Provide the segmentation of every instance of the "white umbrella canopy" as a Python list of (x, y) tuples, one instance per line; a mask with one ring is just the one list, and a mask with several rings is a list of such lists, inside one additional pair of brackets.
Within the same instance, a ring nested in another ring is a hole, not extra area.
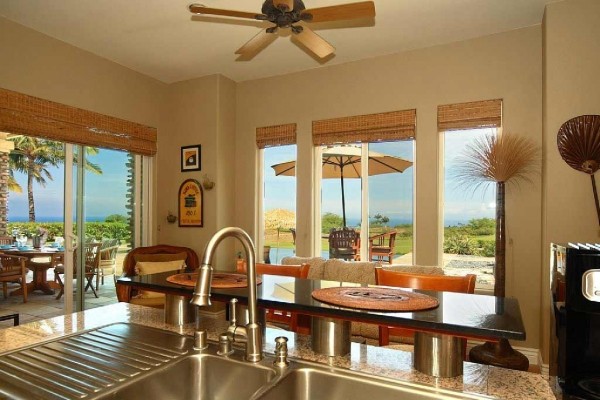
[[(333, 146), (323, 149), (322, 156), (322, 177), (328, 179), (339, 178), (341, 183), (343, 220), (343, 225), (346, 226), (344, 186), (343, 182), (344, 178), (361, 178), (362, 157), (361, 148), (353, 145), (347, 146)], [(413, 164), (412, 162), (398, 157), (375, 152), (369, 151), (368, 162), (368, 169), (369, 175), (376, 175), (392, 173), (402, 173)], [(270, 166), (274, 169), (276, 176), (296, 176), (296, 160), (292, 160)]]

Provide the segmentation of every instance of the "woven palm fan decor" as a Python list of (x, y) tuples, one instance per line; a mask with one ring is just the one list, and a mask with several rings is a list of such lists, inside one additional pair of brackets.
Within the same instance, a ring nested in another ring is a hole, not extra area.
[(600, 169), (600, 115), (583, 115), (571, 119), (564, 123), (558, 131), (557, 142), (559, 152), (564, 161), (570, 166), (576, 170), (586, 173), (590, 175), (599, 225), (600, 225), (600, 207), (594, 174)]

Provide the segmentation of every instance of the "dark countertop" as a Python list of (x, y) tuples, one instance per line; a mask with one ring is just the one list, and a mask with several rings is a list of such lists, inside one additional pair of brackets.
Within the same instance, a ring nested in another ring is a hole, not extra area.
[[(421, 330), (442, 332), (459, 336), (477, 337), (485, 339), (497, 339), (501, 338), (523, 340), (526, 336), (518, 302), (515, 298), (500, 298), (484, 295), (414, 290), (417, 292), (436, 297), (440, 305), (435, 309), (416, 312), (386, 312), (361, 310), (341, 307), (323, 303), (312, 298), (311, 294), (313, 290), (328, 287), (367, 287), (359, 284), (304, 279), (281, 276), (262, 275), (262, 283), (258, 287), (258, 303), (260, 307), (302, 312), (307, 314), (333, 317), (369, 323), (399, 326)], [(166, 282), (166, 278), (178, 272), (174, 271), (157, 274), (118, 278), (118, 283), (138, 288), (191, 297), (194, 288)], [(247, 297), (247, 288), (223, 289), (213, 288), (211, 292), (213, 301), (226, 302), (235, 297), (244, 303)]]

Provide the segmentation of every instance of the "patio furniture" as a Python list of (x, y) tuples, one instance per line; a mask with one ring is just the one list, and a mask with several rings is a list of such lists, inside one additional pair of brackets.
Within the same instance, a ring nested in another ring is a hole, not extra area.
[[(16, 282), (20, 284), (20, 292), (23, 296), (23, 302), (26, 303), (27, 301), (28, 290), (26, 280), (26, 276), (28, 271), (26, 266), (28, 259), (24, 257), (13, 255), (0, 254), (0, 281), (3, 285), (3, 293), (5, 300), (8, 295), (8, 283)], [(14, 291), (10, 293), (13, 295)]]
[[(122, 276), (127, 277), (132, 277), (138, 275), (135, 265), (139, 262), (152, 262), (156, 263), (182, 260), (185, 264), (187, 272), (195, 271), (199, 266), (199, 259), (195, 251), (191, 248), (161, 244), (159, 245), (144, 247), (138, 247), (130, 251), (125, 257), (123, 264), (123, 271)], [(131, 286), (124, 285), (116, 281), (115, 287), (119, 301), (144, 305), (160, 308), (164, 307), (164, 295), (162, 299), (132, 299), (133, 296), (137, 295), (137, 291), (132, 290)]]
[[(85, 257), (84, 258), (84, 266), (85, 284), (84, 291), (91, 289), (95, 297), (98, 298), (98, 295), (94, 287), (93, 281), (97, 273), (100, 257), (100, 250), (101, 243), (89, 243), (84, 246)], [(60, 291), (56, 298), (57, 300), (61, 298), (64, 293), (64, 283), (63, 281), (65, 272), (64, 259), (64, 255), (54, 254), (52, 258), (52, 262), (54, 266), (55, 280), (60, 285)], [(73, 273), (73, 278), (76, 278), (78, 269), (76, 263), (79, 258), (78, 255), (79, 247), (77, 247), (74, 252)], [(63, 279), (61, 279), (60, 275), (63, 275)]]
[(329, 257), (339, 259), (356, 261), (360, 260), (360, 233), (351, 228), (344, 227), (344, 228), (336, 230), (337, 229), (332, 229), (329, 235)]
[(392, 264), (393, 260), (396, 231), (392, 231), (377, 235), (369, 238), (369, 261), (386, 261), (390, 264)]
[[(379, 267), (375, 269), (376, 285), (391, 286), (424, 290), (453, 292), (474, 294), (476, 275), (472, 274), (468, 274), (464, 276), (456, 276), (421, 274), (414, 274), (395, 271)], [(415, 330), (403, 328), (396, 328), (385, 326), (379, 326), (379, 345), (384, 346), (389, 344), (390, 335), (405, 337), (410, 337), (414, 336)]]
[(98, 290), (100, 282), (104, 286), (104, 277), (106, 276), (113, 275), (113, 279), (116, 280), (116, 259), (118, 250), (120, 243), (120, 239), (109, 239), (103, 241), (100, 250), (100, 258), (98, 270), (96, 276), (96, 290)]
[(12, 236), (0, 236), (0, 245), (12, 245), (14, 242), (14, 240)]
[[(53, 267), (51, 257), (57, 254), (62, 254), (62, 252), (56, 251), (48, 251), (41, 249), (23, 250), (12, 249), (8, 250), (2, 250), (2, 253), (9, 255), (26, 257), (26, 266), (27, 268), (33, 271), (33, 280), (27, 284), (27, 289), (28, 293), (38, 290), (50, 295), (54, 294), (54, 288), (47, 280), (47, 270)], [(11, 292), (11, 295), (19, 295), (23, 294), (22, 288)]]

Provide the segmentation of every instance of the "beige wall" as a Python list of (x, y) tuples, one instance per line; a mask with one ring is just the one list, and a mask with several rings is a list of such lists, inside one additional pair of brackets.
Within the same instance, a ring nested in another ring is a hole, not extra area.
[[(168, 88), (165, 106), (165, 128), (160, 134), (158, 163), (161, 167), (158, 171), (158, 201), (157, 205), (158, 243), (178, 244), (192, 248), (201, 256), (206, 243), (214, 232), (225, 226), (233, 224), (234, 157), (235, 109), (235, 83), (221, 76), (215, 75), (173, 84)], [(212, 191), (204, 190), (204, 222), (201, 228), (179, 227), (178, 223), (170, 224), (165, 221), (169, 210), (177, 216), (177, 193), (182, 182), (187, 179), (195, 179), (201, 182), (205, 174), (216, 183)], [(181, 172), (179, 155), (181, 146), (201, 144), (201, 171)], [(224, 254), (218, 259), (227, 260), (225, 253), (231, 261), (225, 265), (216, 265), (220, 270), (233, 266), (233, 245), (228, 242), (220, 247), (218, 255)]]
[[(529, 137), (542, 146), (542, 71), (541, 30), (539, 26), (463, 42), (265, 79), (237, 84), (236, 181), (236, 201), (236, 223), (250, 232), (256, 232), (255, 219), (256, 203), (254, 194), (257, 186), (256, 147), (254, 141), (256, 127), (295, 122), (298, 126), (298, 191), (297, 208), (298, 254), (306, 255), (311, 253), (313, 212), (311, 122), (318, 119), (417, 108), (416, 181), (416, 262), (420, 264), (438, 264), (441, 257), (441, 244), (438, 238), (441, 226), (438, 210), (439, 179), (439, 136), (436, 126), (438, 104), (497, 98), (504, 98), (504, 129)], [(541, 179), (538, 175), (533, 185), (508, 191), (507, 206), (508, 253), (507, 258), (507, 295), (519, 298), (527, 330), (526, 346), (537, 347), (539, 338), (539, 304), (541, 281)]]
[(600, 25), (598, 21), (600, 17), (600, 0), (569, 0), (547, 6), (544, 21), (544, 75), (543, 84), (544, 106), (544, 148), (545, 158), (543, 174), (544, 188), (543, 242), (542, 247), (544, 280), (542, 295), (543, 309), (541, 327), (543, 334), (542, 342), (545, 360), (547, 360), (550, 303), (548, 295), (549, 281), (549, 243), (584, 242), (599, 242), (600, 235), (589, 176), (570, 168), (561, 158), (556, 146), (556, 135), (562, 124), (573, 117), (585, 114), (600, 114)]

